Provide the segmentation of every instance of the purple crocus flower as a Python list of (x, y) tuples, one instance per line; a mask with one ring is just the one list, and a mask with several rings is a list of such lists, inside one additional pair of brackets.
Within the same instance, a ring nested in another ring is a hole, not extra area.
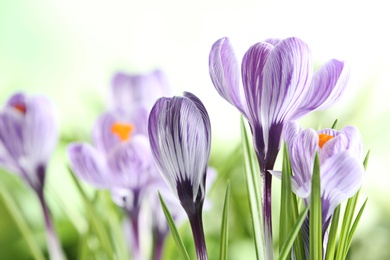
[[(326, 129), (318, 131), (311, 129), (302, 130), (296, 122), (291, 122), (286, 125), (285, 138), (290, 157), (292, 169), (294, 174), (291, 176), (293, 192), (303, 200), (307, 207), (310, 203), (312, 172), (314, 162), (315, 154), (319, 153), (320, 165), (321, 193), (323, 229), (323, 237), (325, 234), (333, 213), (336, 207), (343, 201), (353, 196), (358, 191), (362, 184), (364, 170), (362, 162), (363, 143), (362, 138), (358, 130), (354, 127), (348, 126), (339, 131), (331, 129)], [(308, 222), (306, 220), (306, 230), (304, 223), (303, 232), (304, 240), (309, 241)], [(277, 176), (280, 177), (280, 172), (271, 172)]]
[(46, 226), (46, 232), (48, 243), (48, 247), (51, 259), (63, 259), (64, 256), (52, 223), (48, 207), (44, 198), (43, 191), (46, 173), (47, 165), (58, 141), (58, 127), (57, 116), (54, 108), (51, 102), (45, 96), (28, 96), (22, 93), (17, 93), (10, 97), (6, 104), (0, 112), (0, 163), (1, 167), (19, 175), (37, 194), (42, 207)]
[(152, 157), (149, 142), (147, 137), (141, 133), (137, 133), (137, 129), (134, 125), (120, 121), (121, 117), (111, 113), (107, 113), (100, 116), (96, 123), (93, 132), (93, 146), (86, 143), (73, 143), (69, 145), (67, 150), (70, 161), (71, 167), (78, 177), (98, 188), (107, 189), (111, 190), (114, 201), (125, 209), (130, 219), (133, 237), (132, 241), (133, 255), (134, 259), (142, 259), (140, 248), (139, 233), (139, 214), (142, 201), (148, 192), (155, 180), (159, 178), (158, 172)]
[(283, 40), (269, 39), (251, 46), (244, 56), (241, 67), (242, 85), (240, 84), (239, 67), (232, 47), (228, 38), (223, 38), (215, 42), (211, 49), (209, 60), (209, 69), (212, 82), (220, 95), (239, 110), (248, 121), (251, 127), (255, 151), (259, 162), (263, 183), (263, 216), (267, 259), (272, 259), (273, 250), (272, 239), (271, 206), (271, 176), (267, 171), (272, 170), (279, 150), (284, 124), (303, 116), (311, 111), (329, 108), (339, 99), (345, 87), (349, 77), (349, 69), (344, 62), (336, 60), (330, 60), (313, 75), (311, 55), (308, 46), (301, 40), (297, 38), (288, 38)]
[(190, 222), (195, 242), (198, 259), (207, 259), (207, 252), (205, 242), (202, 219), (202, 210), (205, 197), (206, 174), (210, 152), (211, 138), (211, 128), (209, 118), (206, 109), (200, 100), (193, 94), (186, 92), (183, 97), (164, 98), (160, 98), (153, 107), (149, 119), (149, 137), (153, 155), (158, 166), (165, 180), (179, 200), (187, 214)]

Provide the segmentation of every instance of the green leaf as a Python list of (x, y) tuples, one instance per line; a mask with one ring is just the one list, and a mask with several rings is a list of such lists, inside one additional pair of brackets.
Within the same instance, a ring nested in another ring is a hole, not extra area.
[(311, 190), (310, 207), (310, 259), (315, 260), (322, 259), (322, 216), (321, 195), (320, 172), (320, 165), (318, 153), (316, 153), (313, 169), (312, 182)]
[(284, 143), (283, 150), (283, 162), (282, 169), (281, 190), (281, 194), (280, 215), (279, 238), (279, 252), (281, 251), (282, 247), (286, 240), (291, 228), (292, 224), (292, 210), (291, 212), (292, 195), (291, 180), (292, 172), (288, 152), (286, 143)]
[(328, 238), (328, 241), (326, 253), (326, 260), (333, 260), (334, 258), (335, 250), (336, 246), (337, 234), (339, 221), (340, 213), (340, 206), (341, 205), (337, 206), (333, 214), (331, 225)]
[[(286, 259), (290, 252), (295, 239), (300, 231), (301, 227), (308, 212), (309, 208), (305, 208), (305, 209), (299, 216), (297, 220), (291, 230), (284, 244), (283, 245), (281, 252), (280, 250), (279, 258), (277, 259), (282, 260)], [(295, 259), (305, 259), (303, 258), (298, 258), (298, 257)]]
[(220, 260), (227, 260), (228, 244), (228, 216), (230, 204), (230, 181), (228, 180), (227, 188), (226, 191), (224, 204), (223, 208), (222, 223), (221, 231), (220, 250)]
[(332, 123), (331, 129), (335, 129), (337, 127), (338, 119), (336, 119), (333, 124)]
[[(341, 228), (339, 242), (336, 256), (336, 260), (341, 260), (345, 259), (349, 248), (347, 244), (350, 231), (356, 207), (360, 192), (360, 188), (357, 193), (352, 197), (348, 199)], [(365, 158), (363, 162), (364, 169), (366, 170), (370, 153), (370, 151), (368, 151)]]
[(114, 254), (114, 252), (109, 236), (104, 227), (106, 226), (95, 210), (93, 201), (89, 199), (78, 180), (69, 166), (68, 169), (78, 191), (81, 196), (86, 209), (87, 214), (92, 228), (95, 232), (96, 236), (100, 242), (101, 246), (108, 257), (112, 257)]
[(245, 123), (241, 116), (241, 132), (245, 172), (249, 201), (250, 210), (251, 212), (252, 224), (254, 235), (256, 253), (257, 259), (265, 259), (263, 230), (262, 215), (261, 199), (260, 180), (258, 165), (255, 157), (253, 153), (254, 150), (251, 146), (252, 143), (249, 139), (248, 132), (246, 128)]
[(368, 199), (366, 199), (364, 203), (360, 209), (357, 215), (349, 233), (347, 243), (346, 251), (347, 253), (349, 249), (352, 242), (352, 239), (355, 232), (359, 223), (361, 217), (366, 205)]
[[(294, 246), (294, 252), (297, 260), (298, 259), (305, 259), (304, 245), (303, 242), (302, 237), (301, 230), (298, 230), (298, 233), (295, 239)], [(297, 221), (298, 217), (298, 206), (296, 194), (292, 193), (292, 202), (291, 207), (293, 220), (292, 223), (294, 223)]]
[(2, 196), (4, 204), (8, 209), (8, 210), (20, 231), (34, 259), (40, 260), (44, 260), (45, 258), (38, 243), (37, 242), (34, 235), (32, 231), (29, 227), (25, 218), (20, 210), (16, 205), (16, 203), (11, 196), (6, 188), (0, 182), (0, 195)]
[(182, 240), (177, 229), (173, 219), (161, 195), (159, 191), (159, 197), (162, 208), (167, 221), (169, 227), (173, 238), (178, 249), (183, 259), (190, 260), (188, 253), (185, 248)]

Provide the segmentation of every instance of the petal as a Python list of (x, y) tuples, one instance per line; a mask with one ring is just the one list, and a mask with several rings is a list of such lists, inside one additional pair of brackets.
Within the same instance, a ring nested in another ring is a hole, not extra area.
[(294, 174), (292, 178), (295, 182), (297, 186), (296, 187), (292, 186), (294, 192), (300, 197), (304, 199), (308, 197), (310, 193), (311, 186), (310, 186), (315, 155), (318, 148), (318, 136), (316, 132), (312, 129), (306, 129), (297, 134), (296, 137), (291, 140), (287, 144), (289, 148), (289, 153), (291, 162), (291, 166)]
[(353, 196), (358, 191), (362, 184), (364, 171), (362, 163), (353, 155), (349, 151), (344, 151), (331, 158), (321, 166), (322, 203), (324, 219), (328, 219), (338, 205), (343, 201)]
[(348, 126), (343, 128), (340, 132), (340, 133), (345, 135), (348, 140), (348, 145), (347, 149), (354, 155), (361, 160), (363, 160), (363, 140), (361, 135), (359, 131), (356, 127), (350, 126)]
[(248, 116), (246, 105), (242, 88), (240, 87), (239, 76), (239, 68), (237, 60), (232, 47), (228, 38), (222, 38), (215, 42), (212, 47), (210, 52), (209, 59), (209, 71), (211, 79), (216, 89), (221, 96), (230, 103), (234, 106), (238, 108), (241, 113), (246, 117)]
[(28, 161), (30, 161), (35, 167), (41, 164), (46, 165), (54, 150), (58, 140), (58, 121), (56, 112), (53, 105), (50, 100), (43, 96), (35, 96), (26, 100), (26, 107), (24, 131), (24, 150)]
[(112, 80), (112, 101), (114, 110), (117, 110), (127, 115), (131, 114), (132, 107), (142, 105), (147, 107), (148, 113), (157, 99), (162, 96), (169, 95), (169, 83), (164, 73), (158, 69), (149, 73), (143, 74), (128, 74), (120, 72), (115, 75)]
[(149, 143), (147, 137), (142, 135), (136, 135), (129, 141), (119, 144), (110, 154), (108, 161), (108, 165), (112, 174), (112, 180), (115, 186), (135, 190), (139, 190), (146, 189), (146, 186), (151, 182), (153, 178), (156, 178), (156, 172), (153, 168), (154, 164), (152, 157)]
[(15, 163), (17, 164), (19, 160), (24, 154), (24, 149), (23, 145), (24, 141), (24, 115), (20, 113), (11, 107), (6, 107), (0, 114), (0, 141), (2, 145), (1, 151), (2, 151), (1, 155), (2, 161), (10, 165)]
[(245, 54), (243, 58), (242, 65), (242, 78), (245, 96), (247, 103), (250, 116), (254, 125), (260, 125), (261, 110), (261, 104), (263, 77), (263, 73), (264, 67), (270, 52), (273, 48), (272, 44), (261, 42), (263, 43), (258, 43), (249, 48), (249, 49)]
[(196, 197), (208, 163), (210, 148), (210, 129), (207, 123), (209, 119), (205, 120), (204, 117), (207, 113), (198, 108), (205, 106), (193, 102), (192, 99), (180, 97), (174, 97), (172, 98), (162, 98), (157, 101), (151, 112), (149, 119), (149, 137), (153, 155), (162, 173), (164, 178), (174, 192), (178, 195), (176, 188), (179, 183), (189, 183), (192, 188), (191, 194), (193, 199)]
[(106, 164), (106, 159), (95, 148), (88, 144), (84, 143), (73, 143), (67, 146), (67, 153), (70, 163), (71, 168), (76, 175), (81, 179), (89, 183), (98, 188), (110, 188), (112, 184), (112, 177), (111, 177)]
[(95, 147), (100, 151), (108, 155), (111, 150), (119, 144), (121, 140), (117, 135), (113, 134), (112, 129), (113, 124), (120, 121), (116, 115), (112, 113), (107, 113), (100, 115), (94, 126), (92, 133), (92, 141)]
[(268, 145), (269, 132), (272, 125), (280, 124), (291, 119), (306, 93), (308, 84), (310, 83), (312, 75), (312, 64), (310, 51), (308, 47), (304, 42), (297, 38), (288, 38), (278, 43), (271, 51), (264, 67), (263, 78), (263, 87), (261, 101), (261, 116), (265, 145), (266, 149)]
[(319, 69), (314, 75), (309, 89), (302, 103), (299, 108), (295, 113), (294, 118), (297, 119), (312, 111), (317, 110), (322, 110), (327, 109), (334, 105), (339, 99), (343, 93), (346, 86), (348, 82), (350, 73), (348, 65), (344, 62), (336, 60), (330, 60)]
[(269, 38), (263, 41), (264, 42), (268, 43), (274, 46), (278, 44), (281, 40), (277, 38)]

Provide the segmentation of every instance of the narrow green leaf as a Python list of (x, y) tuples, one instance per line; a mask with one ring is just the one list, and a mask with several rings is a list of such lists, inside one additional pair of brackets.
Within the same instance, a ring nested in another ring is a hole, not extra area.
[(94, 204), (88, 197), (82, 187), (77, 178), (72, 171), (69, 166), (68, 169), (78, 191), (81, 196), (86, 209), (86, 212), (90, 221), (91, 227), (95, 232), (96, 235), (99, 240), (101, 245), (107, 256), (112, 257), (114, 254), (114, 252), (109, 236), (106, 231), (104, 222), (99, 218), (99, 214), (95, 211)]
[(366, 205), (368, 198), (367, 198), (362, 206), (359, 211), (357, 215), (349, 233), (347, 243), (346, 251), (347, 253), (349, 249), (352, 242), (352, 239), (355, 232), (359, 223), (361, 217)]
[(334, 258), (335, 250), (336, 246), (337, 234), (339, 221), (340, 213), (340, 206), (341, 205), (337, 206), (333, 214), (331, 225), (328, 238), (328, 241), (326, 253), (326, 260), (333, 260)]
[[(299, 229), (296, 237), (294, 243), (294, 252), (297, 260), (298, 259), (305, 259), (304, 245), (303, 243), (301, 230)], [(296, 194), (292, 193), (292, 202), (291, 206), (292, 216), (292, 223), (294, 223), (297, 221), (298, 217), (298, 206)]]
[(223, 209), (222, 222), (221, 231), (220, 250), (220, 260), (227, 260), (228, 246), (228, 216), (230, 204), (230, 181), (228, 181), (225, 197), (225, 199)]
[(0, 194), (2, 195), (4, 204), (8, 209), (8, 210), (20, 231), (34, 259), (40, 260), (44, 260), (45, 258), (38, 243), (37, 242), (34, 235), (32, 231), (29, 227), (25, 218), (20, 210), (16, 205), (16, 203), (11, 196), (6, 188), (0, 183)]
[(315, 157), (313, 169), (312, 182), (311, 190), (310, 207), (310, 234), (309, 232), (310, 240), (310, 259), (315, 260), (322, 259), (322, 216), (321, 195), (320, 172), (320, 165), (319, 158), (317, 153)]
[(251, 145), (252, 143), (249, 139), (248, 133), (243, 119), (241, 116), (241, 132), (245, 173), (249, 200), (254, 236), (256, 253), (257, 259), (265, 259), (264, 246), (263, 228), (262, 217), (261, 194), (260, 185), (260, 179), (258, 166)]
[(335, 129), (337, 127), (338, 119), (336, 119), (333, 124), (332, 123), (331, 129)]
[(159, 197), (162, 208), (167, 221), (169, 227), (173, 238), (178, 249), (183, 259), (190, 260), (188, 253), (185, 248), (182, 240), (177, 229), (173, 219), (161, 195), (159, 191)]
[[(336, 256), (336, 260), (341, 260), (345, 259), (348, 250), (347, 245), (347, 241), (348, 237), (351, 227), (356, 207), (360, 192), (360, 188), (357, 193), (352, 197), (348, 199), (347, 204), (345, 210), (344, 216), (340, 233), (339, 242)], [(366, 170), (370, 153), (370, 151), (368, 151), (365, 158), (363, 162), (364, 169)]]
[(283, 150), (283, 162), (282, 169), (281, 190), (281, 194), (280, 215), (279, 238), (279, 252), (281, 251), (282, 247), (286, 240), (291, 228), (292, 224), (292, 215), (291, 208), (292, 198), (291, 178), (292, 172), (288, 152), (286, 143), (284, 143)]
[[(284, 244), (283, 245), (281, 252), (280, 250), (279, 258), (277, 259), (282, 260), (286, 259), (290, 252), (295, 239), (300, 231), (301, 227), (308, 212), (309, 208), (305, 208), (305, 209), (299, 216), (297, 220), (291, 230)], [(305, 259), (303, 258), (295, 258), (298, 259)]]

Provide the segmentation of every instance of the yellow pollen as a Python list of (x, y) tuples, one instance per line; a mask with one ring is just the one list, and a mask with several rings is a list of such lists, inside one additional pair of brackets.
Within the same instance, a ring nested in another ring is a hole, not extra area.
[(324, 147), (322, 146), (325, 145), (326, 142), (333, 138), (334, 137), (326, 134), (319, 134), (318, 137), (319, 135), (319, 140), (318, 144), (320, 148)]
[(130, 139), (130, 136), (131, 134), (134, 130), (134, 126), (131, 124), (122, 123), (118, 122), (115, 122), (111, 127), (111, 132), (116, 135), (118, 136), (121, 141), (126, 141)]
[(15, 108), (15, 109), (23, 114), (27, 113), (26, 112), (26, 106), (23, 104), (16, 104), (12, 106)]

